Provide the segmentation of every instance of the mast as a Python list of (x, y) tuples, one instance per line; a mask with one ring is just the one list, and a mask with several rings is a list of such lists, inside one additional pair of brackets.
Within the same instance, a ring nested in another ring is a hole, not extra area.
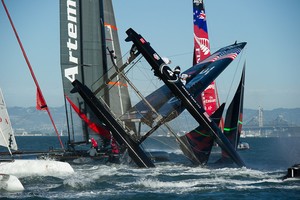
[[(101, 39), (102, 49), (101, 53), (102, 55), (103, 77), (104, 81), (108, 79), (108, 65), (107, 60), (106, 45), (105, 28), (105, 21), (104, 23), (105, 17), (104, 8), (104, 4), (103, 0), (100, 0), (99, 2), (100, 6), (99, 4), (100, 24), (100, 29), (102, 34)], [(104, 92), (103, 100), (108, 104), (106, 105), (110, 105), (110, 100), (108, 87), (105, 87), (103, 92)]]
[[(108, 77), (112, 77), (114, 73), (118, 72), (123, 65), (122, 56), (118, 34), (118, 30), (114, 13), (113, 5), (111, 0), (103, 0), (104, 15), (104, 19), (105, 41), (106, 47), (105, 51), (106, 51), (107, 73), (106, 81)], [(116, 75), (116, 77), (111, 79), (108, 83), (109, 93), (109, 105), (116, 117), (118, 118), (124, 114), (131, 106), (131, 102), (128, 90), (128, 85), (126, 81), (123, 76)], [(126, 122), (124, 125), (135, 131), (135, 127), (133, 123)]]
[(58, 138), (61, 148), (64, 149), (64, 146), (62, 142), (55, 124), (53, 120), (52, 116), (48, 107), (46, 103), (46, 101), (43, 95), (39, 85), (32, 68), (31, 65), (21, 41), (14, 25), (8, 10), (5, 4), (4, 0), (2, 0), (2, 4), (5, 10), (11, 25), (15, 34), (16, 38), (18, 42), (22, 52), (25, 60), (30, 71), (32, 77), (37, 88), (37, 109), (40, 110), (46, 110), (53, 126), (56, 134)]

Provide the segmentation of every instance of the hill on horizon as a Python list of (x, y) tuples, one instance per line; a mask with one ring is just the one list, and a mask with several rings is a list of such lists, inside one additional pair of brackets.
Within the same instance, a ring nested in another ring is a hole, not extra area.
[[(45, 134), (54, 135), (54, 130), (48, 115), (46, 111), (40, 111), (33, 107), (8, 107), (8, 111), (14, 131), (18, 134), (23, 132), (34, 133), (41, 133)], [(275, 123), (282, 122), (292, 126), (300, 126), (300, 108), (289, 109), (283, 108), (279, 108), (271, 110), (263, 110), (264, 122), (265, 125)], [(64, 105), (59, 107), (50, 107), (50, 111), (53, 117), (53, 119), (59, 132), (62, 131), (66, 132), (67, 127), (67, 123)], [(191, 119), (192, 118), (189, 113), (185, 110), (176, 120), (176, 122), (170, 122), (170, 125), (174, 126), (175, 131), (178, 126), (178, 121), (184, 123), (186, 129), (193, 128), (196, 126)], [(245, 126), (251, 121), (255, 123), (255, 121), (258, 115), (258, 110), (252, 109), (244, 109), (243, 116), (243, 123)]]

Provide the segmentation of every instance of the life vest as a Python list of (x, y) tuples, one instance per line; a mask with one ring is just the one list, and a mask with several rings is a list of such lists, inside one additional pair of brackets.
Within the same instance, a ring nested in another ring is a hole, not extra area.
[(98, 144), (96, 140), (93, 138), (91, 138), (92, 147), (96, 148), (97, 149), (98, 148)]
[(119, 151), (118, 147), (114, 138), (112, 138), (111, 143), (112, 153), (114, 154), (118, 154), (119, 152)]

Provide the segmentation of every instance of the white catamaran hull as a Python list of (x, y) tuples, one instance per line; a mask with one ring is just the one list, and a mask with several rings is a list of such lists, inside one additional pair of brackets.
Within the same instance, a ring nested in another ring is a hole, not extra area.
[(65, 162), (56, 161), (50, 160), (27, 160), (23, 159), (25, 160), (15, 160), (11, 162), (0, 162), (0, 172), (2, 173), (14, 175), (18, 177), (35, 176), (46, 176), (61, 177), (69, 175), (73, 173), (74, 173), (74, 171), (70, 164)]
[(16, 176), (5, 174), (0, 174), (0, 191), (3, 190), (10, 192), (19, 192), (24, 190), (24, 188), (22, 184)]

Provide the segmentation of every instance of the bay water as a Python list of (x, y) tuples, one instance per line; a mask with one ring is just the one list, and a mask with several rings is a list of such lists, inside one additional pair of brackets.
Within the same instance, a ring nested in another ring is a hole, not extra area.
[[(238, 151), (245, 162), (247, 166), (242, 168), (234, 167), (216, 167), (212, 164), (220, 155), (220, 149), (214, 146), (208, 166), (195, 167), (183, 155), (179, 149), (175, 140), (173, 137), (156, 136), (147, 139), (144, 145), (145, 149), (153, 151), (164, 151), (168, 153), (170, 161), (166, 162), (159, 162), (155, 163), (156, 167), (148, 169), (140, 169), (132, 165), (120, 164), (104, 164), (91, 162), (82, 164), (70, 163), (76, 172), (72, 175), (58, 178), (46, 176), (47, 177), (21, 177), (20, 179), (26, 189), (23, 192), (15, 193), (0, 191), (0, 199), (153, 199), (151, 200), (160, 199), (300, 199), (300, 179), (283, 179), (287, 172), (287, 168), (300, 163), (300, 137), (263, 137), (241, 138), (242, 141), (249, 143), (251, 149)], [(22, 137), (18, 136), (17, 140), (20, 150), (28, 151), (37, 150), (46, 150), (50, 147), (59, 148), (59, 144), (56, 137), (41, 136), (29, 137), (31, 136)], [(64, 136), (62, 140), (66, 141), (68, 139)]]

